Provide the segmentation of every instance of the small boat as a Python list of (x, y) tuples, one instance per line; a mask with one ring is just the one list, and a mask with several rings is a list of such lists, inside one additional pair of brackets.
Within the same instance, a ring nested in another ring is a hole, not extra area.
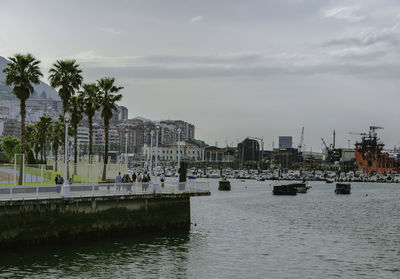
[(289, 185), (284, 185), (274, 186), (273, 189), (273, 194), (276, 195), (297, 195), (297, 187), (294, 185), (296, 184), (287, 184)]
[(333, 183), (335, 181), (333, 179), (329, 178), (328, 178), (324, 181), (329, 184), (329, 183)]
[(187, 178), (190, 179), (195, 179), (198, 177), (195, 175), (188, 175)]
[(223, 191), (230, 191), (231, 189), (230, 181), (228, 180), (221, 180), (220, 179), (219, 184), (218, 190)]
[(350, 194), (351, 190), (351, 184), (349, 183), (337, 183), (336, 186), (335, 193), (338, 194)]
[(293, 183), (295, 184), (290, 184), (293, 185), (296, 189), (298, 194), (299, 193), (307, 193), (307, 192), (310, 187), (307, 186), (306, 183)]

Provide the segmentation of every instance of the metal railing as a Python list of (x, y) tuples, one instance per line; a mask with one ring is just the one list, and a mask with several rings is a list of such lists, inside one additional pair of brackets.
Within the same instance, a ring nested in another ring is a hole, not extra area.
[(177, 182), (173, 183), (155, 183), (151, 182), (143, 183), (136, 182), (134, 183), (111, 183), (89, 184), (73, 184), (69, 185), (69, 192), (67, 195), (63, 190), (64, 185), (42, 185), (10, 186), (0, 187), (0, 200), (17, 200), (24, 199), (47, 198), (58, 198), (62, 196), (67, 197), (99, 196), (116, 195), (133, 195), (156, 194), (198, 193), (209, 192), (209, 182), (187, 182), (181, 183)]

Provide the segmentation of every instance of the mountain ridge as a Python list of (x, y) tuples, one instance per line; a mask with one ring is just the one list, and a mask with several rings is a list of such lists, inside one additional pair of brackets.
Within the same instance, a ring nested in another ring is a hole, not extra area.
[[(17, 99), (16, 97), (12, 92), (12, 88), (6, 85), (5, 82), (5, 73), (3, 73), (3, 70), (7, 67), (7, 63), (10, 62), (5, 58), (1, 56), (0, 57), (0, 99), (9, 99), (7, 100)], [(44, 92), (45, 92), (46, 97), (55, 100), (60, 100), (60, 98), (57, 92), (50, 86), (46, 83), (40, 80), (40, 84), (34, 85), (33, 84), (34, 90), (34, 94), (30, 97), (44, 97), (43, 91)]]

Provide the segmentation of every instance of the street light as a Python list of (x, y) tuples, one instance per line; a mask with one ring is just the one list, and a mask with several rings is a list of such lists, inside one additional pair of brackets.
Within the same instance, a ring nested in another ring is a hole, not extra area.
[(156, 193), (159, 192), (158, 183), (157, 185), (158, 171), (158, 140), (159, 131), (159, 127), (157, 124), (156, 129), (156, 147), (155, 154), (156, 152), (155, 161), (155, 184), (154, 182), (155, 187), (155, 191)]
[(127, 164), (128, 159), (127, 155), (128, 157), (127, 151), (128, 153), (128, 136), (129, 130), (127, 134), (125, 130), (124, 129), (125, 137), (125, 164)]
[(68, 181), (68, 124), (70, 120), (69, 118), (69, 114), (67, 113), (66, 113), (64, 118), (65, 128), (65, 153), (64, 157), (65, 163), (64, 174), (65, 178), (64, 179), (64, 183), (61, 191), (61, 195), (64, 196), (69, 196), (70, 194), (70, 189)]
[(153, 151), (153, 141), (154, 131), (153, 129), (150, 133), (151, 137), (150, 144), (150, 159), (149, 157), (150, 161), (149, 165), (150, 167), (150, 175), (152, 175), (153, 171), (152, 172), (152, 167)]
[(179, 173), (180, 165), (180, 153), (181, 155), (180, 150), (180, 139), (181, 131), (183, 131), (179, 128), (177, 129), (178, 135), (178, 143), (177, 141), (178, 149), (178, 160), (177, 165), (178, 171)]

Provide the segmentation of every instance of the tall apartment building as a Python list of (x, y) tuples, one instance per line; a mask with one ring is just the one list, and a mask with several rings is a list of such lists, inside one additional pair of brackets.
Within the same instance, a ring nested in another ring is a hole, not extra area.
[(279, 148), (282, 149), (287, 149), (292, 148), (292, 136), (279, 136)]
[(128, 109), (124, 106), (118, 106), (118, 110), (119, 114), (118, 119), (120, 121), (124, 121), (128, 119)]
[[(170, 125), (174, 125), (176, 128), (180, 128), (181, 130), (181, 136), (180, 140), (185, 141), (187, 141), (195, 139), (195, 127), (194, 125), (184, 121), (180, 120), (166, 120), (159, 122), (161, 123)], [(177, 133), (176, 136), (176, 140), (178, 140), (177, 137)]]

